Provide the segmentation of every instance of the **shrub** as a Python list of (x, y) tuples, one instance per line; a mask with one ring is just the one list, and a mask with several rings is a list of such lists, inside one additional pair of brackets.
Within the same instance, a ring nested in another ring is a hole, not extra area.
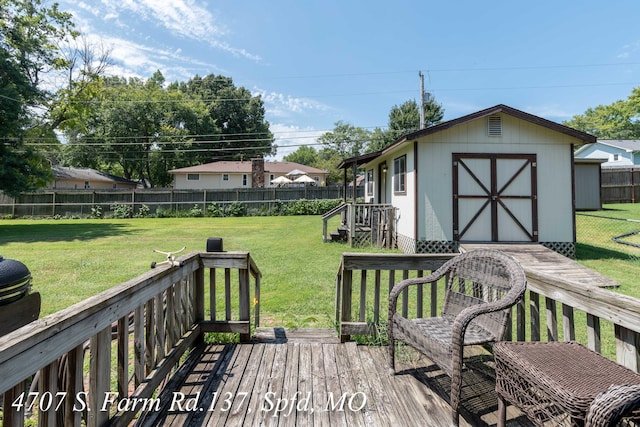
[(241, 217), (246, 215), (246, 208), (243, 203), (236, 201), (231, 204), (228, 208), (228, 216), (235, 217)]
[(111, 209), (113, 218), (122, 219), (128, 218), (132, 218), (133, 214), (133, 208), (131, 205), (123, 204), (112, 204)]
[(207, 215), (211, 217), (224, 217), (224, 211), (222, 207), (216, 203), (215, 202), (208, 205), (206, 211), (207, 211)]
[(199, 205), (195, 204), (194, 205), (187, 213), (187, 216), (190, 217), (202, 217), (203, 215), (202, 209), (201, 209)]
[(102, 207), (98, 205), (91, 207), (91, 218), (99, 219), (103, 217)]
[(139, 209), (138, 212), (135, 216), (137, 218), (145, 218), (150, 216), (150, 208), (146, 205), (143, 204)]

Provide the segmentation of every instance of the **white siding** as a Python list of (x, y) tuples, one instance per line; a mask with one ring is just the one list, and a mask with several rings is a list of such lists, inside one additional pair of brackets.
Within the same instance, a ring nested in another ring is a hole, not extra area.
[[(388, 202), (398, 209), (399, 215), (401, 217), (397, 223), (397, 233), (407, 236), (413, 236), (415, 233), (414, 228), (415, 208), (415, 182), (414, 157), (411, 143), (403, 150), (395, 153), (389, 158), (388, 185), (391, 196), (391, 198)], [(396, 194), (393, 190), (395, 181), (393, 164), (395, 159), (406, 155), (406, 161), (405, 192)]]
[(625, 151), (624, 149), (614, 147), (598, 143), (588, 145), (578, 153), (575, 158), (602, 159), (608, 160), (601, 165), (607, 167), (628, 167), (633, 166), (633, 154)]
[[(199, 173), (199, 180), (187, 180), (187, 174), (175, 174), (174, 185), (174, 189), (226, 189), (243, 187), (243, 174), (227, 174), (230, 180), (226, 181), (223, 180), (223, 174), (218, 173), (214, 174), (207, 174)], [(251, 187), (251, 175), (247, 173), (247, 184), (245, 188)]]
[[(573, 241), (573, 227), (571, 181), (571, 168), (572, 156), (569, 143), (574, 142), (571, 137), (531, 123), (503, 114), (503, 131), (501, 137), (488, 137), (486, 130), (486, 119), (480, 119), (428, 136), (420, 141), (418, 151), (420, 157), (418, 166), (421, 182), (419, 183), (418, 240), (453, 240), (453, 200), (452, 153), (517, 153), (537, 155), (537, 173), (539, 241), (558, 242)], [(398, 206), (400, 210), (400, 222), (397, 229), (405, 229), (407, 212), (412, 210), (410, 206)], [(512, 228), (506, 233), (517, 233)]]

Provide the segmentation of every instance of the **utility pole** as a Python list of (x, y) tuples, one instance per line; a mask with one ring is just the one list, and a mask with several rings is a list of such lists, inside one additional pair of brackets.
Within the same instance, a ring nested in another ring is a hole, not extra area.
[(425, 127), (425, 116), (424, 109), (425, 101), (424, 97), (425, 93), (424, 88), (424, 77), (421, 71), (419, 71), (420, 85), (420, 99), (419, 110), (420, 124), (419, 129), (424, 129)]

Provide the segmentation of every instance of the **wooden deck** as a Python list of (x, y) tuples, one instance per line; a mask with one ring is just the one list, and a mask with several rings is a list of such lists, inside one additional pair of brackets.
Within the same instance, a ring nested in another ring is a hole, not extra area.
[(493, 248), (509, 254), (516, 258), (527, 272), (541, 273), (570, 281), (575, 283), (601, 287), (618, 287), (619, 283), (554, 251), (539, 244), (508, 244), (489, 243), (485, 244), (461, 244), (461, 249), (464, 251), (483, 248)]
[[(135, 425), (144, 426), (250, 426), (255, 425), (288, 426), (413, 426), (418, 425), (451, 426), (448, 400), (449, 378), (426, 359), (407, 349), (399, 351), (398, 361), (403, 370), (393, 377), (388, 372), (387, 347), (360, 345), (350, 342), (341, 345), (335, 335), (328, 336), (325, 330), (303, 330), (294, 332), (278, 329), (270, 333), (263, 330), (255, 335), (266, 341), (243, 344), (209, 344), (198, 347), (188, 358), (157, 399), (160, 407), (144, 413)], [(495, 384), (490, 362), (478, 364), (478, 368), (464, 374), (463, 411), (460, 425), (469, 426), (495, 425), (497, 405), (494, 389)], [(511, 408), (509, 425), (530, 425), (521, 415)]]

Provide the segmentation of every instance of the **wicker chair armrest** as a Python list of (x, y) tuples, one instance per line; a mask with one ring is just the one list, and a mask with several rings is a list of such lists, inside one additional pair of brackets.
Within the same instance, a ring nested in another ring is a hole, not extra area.
[(427, 276), (416, 278), (403, 280), (395, 284), (390, 293), (388, 302), (389, 314), (389, 319), (390, 321), (396, 311), (398, 296), (402, 291), (410, 286), (421, 284), (430, 283), (438, 280), (446, 274), (449, 271), (445, 269), (440, 269)]
[(616, 425), (620, 421), (623, 416), (628, 415), (630, 411), (637, 410), (640, 406), (640, 384), (627, 384), (625, 385), (613, 385), (606, 391), (599, 394), (591, 404), (587, 412), (586, 418), (585, 427), (602, 427)]
[(523, 281), (514, 286), (500, 299), (495, 301), (478, 304), (470, 306), (462, 310), (456, 317), (452, 326), (452, 343), (455, 352), (455, 347), (462, 347), (464, 340), (464, 332), (471, 321), (475, 318), (483, 314), (491, 313), (506, 309), (515, 305), (523, 296), (526, 289), (526, 283), (523, 279)]

